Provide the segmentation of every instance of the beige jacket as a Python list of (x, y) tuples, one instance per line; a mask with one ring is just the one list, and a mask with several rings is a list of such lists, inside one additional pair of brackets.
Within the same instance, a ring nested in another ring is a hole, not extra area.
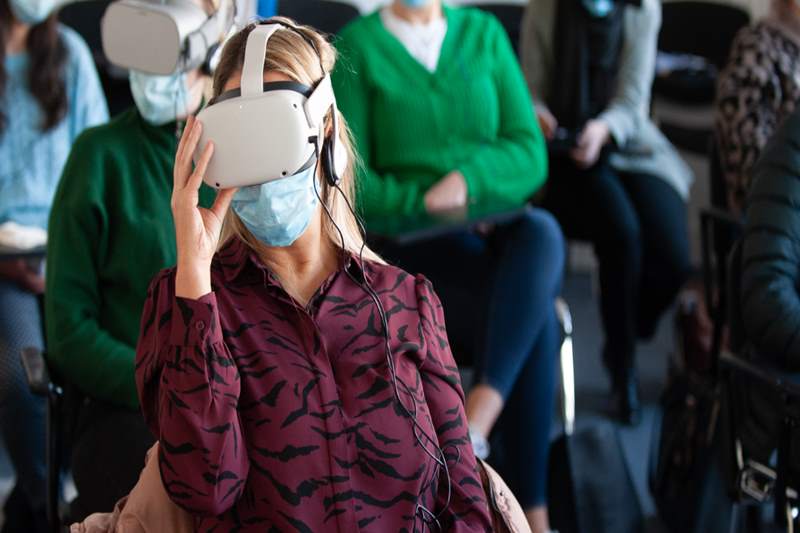
[[(659, 0), (643, 0), (641, 8), (629, 7), (625, 13), (624, 28), (625, 36), (617, 89), (608, 107), (598, 118), (607, 123), (614, 141), (622, 149), (611, 156), (611, 165), (621, 171), (638, 172), (660, 177), (672, 185), (683, 198), (687, 198), (693, 178), (692, 172), (673, 147), (649, 118), (651, 91), (654, 77), (658, 35), (661, 23), (661, 5)], [(521, 63), (530, 91), (537, 106), (544, 106), (548, 98), (556, 59), (554, 55), (554, 34), (557, 0), (530, 0), (523, 19), (520, 45)]]

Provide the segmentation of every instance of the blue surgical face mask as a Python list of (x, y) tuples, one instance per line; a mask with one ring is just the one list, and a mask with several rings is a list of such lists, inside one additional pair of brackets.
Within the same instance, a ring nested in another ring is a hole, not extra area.
[(614, 7), (614, 4), (613, 0), (581, 0), (586, 10), (594, 17), (599, 18), (603, 18), (610, 14)]
[(315, 187), (315, 175), (316, 165), (311, 165), (308, 169), (289, 177), (283, 178), (259, 185), (243, 188), (235, 193), (232, 203), (232, 208), (252, 234), (266, 245), (276, 247), (289, 246), (302, 235), (307, 228), (316, 209), (319, 201)]
[(131, 70), (129, 77), (131, 90), (136, 106), (143, 117), (148, 123), (158, 126), (174, 121), (180, 116), (186, 116), (188, 105), (188, 90), (186, 73), (179, 72), (166, 76), (159, 76), (147, 74)]
[(432, 0), (400, 0), (404, 5), (410, 8), (418, 8), (426, 6), (431, 3)]
[(34, 25), (41, 23), (46, 19), (55, 8), (57, 4), (56, 0), (9, 0), (9, 6), (12, 13), (17, 20), (25, 24)]

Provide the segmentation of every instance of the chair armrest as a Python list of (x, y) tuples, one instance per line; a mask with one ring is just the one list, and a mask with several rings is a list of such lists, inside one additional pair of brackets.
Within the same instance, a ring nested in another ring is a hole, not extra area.
[(21, 350), (21, 359), (22, 363), (30, 389), (35, 395), (42, 396), (47, 396), (51, 388), (51, 382), (45, 359), (44, 354), (40, 349), (33, 347), (26, 347)]
[(720, 355), (720, 363), (723, 367), (760, 382), (764, 385), (776, 389), (787, 397), (796, 400), (800, 399), (800, 377), (796, 374), (788, 373), (765, 362), (756, 364), (735, 355), (727, 351), (723, 351)]

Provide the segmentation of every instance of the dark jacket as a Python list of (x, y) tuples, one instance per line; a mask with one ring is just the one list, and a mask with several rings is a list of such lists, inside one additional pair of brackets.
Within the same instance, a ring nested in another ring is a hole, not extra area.
[(753, 172), (753, 183), (747, 203), (745, 232), (742, 247), (742, 273), (740, 289), (740, 311), (748, 344), (762, 357), (768, 358), (781, 369), (792, 372), (800, 371), (800, 111), (796, 111), (788, 118), (765, 148)]

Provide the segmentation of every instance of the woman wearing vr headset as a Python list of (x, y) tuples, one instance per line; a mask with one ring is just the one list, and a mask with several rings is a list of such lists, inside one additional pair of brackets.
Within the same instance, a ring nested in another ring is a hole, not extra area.
[[(106, 121), (108, 117), (106, 102), (89, 49), (77, 33), (59, 24), (54, 11), (59, 3), (54, 0), (0, 0), (0, 224), (12, 223), (46, 229), (53, 195), (73, 141), (83, 129)], [(16, 474), (16, 485), (5, 505), (3, 532), (44, 532), (45, 482), (45, 403), (30, 392), (20, 360), (20, 349), (30, 346), (43, 348), (41, 319), (37, 297), (45, 288), (41, 261), (0, 259), (0, 429)]]
[(662, 314), (669, 307), (690, 273), (686, 204), (693, 173), (648, 117), (661, 10), (659, 0), (531, 0), (524, 17), (521, 44), (522, 63), (541, 126), (551, 143), (551, 181), (545, 204), (557, 217), (568, 237), (591, 241), (598, 257), (601, 292), (601, 312), (605, 331), (604, 362), (610, 376), (619, 419), (633, 425), (641, 418), (635, 359), (637, 340), (651, 338)]
[[(343, 59), (334, 74), (334, 84), (341, 108), (352, 128), (365, 164), (359, 206), (369, 220), (466, 206), (470, 204), (521, 206), (543, 186), (548, 172), (544, 140), (534, 118), (524, 80), (508, 37), (496, 18), (478, 9), (449, 7), (436, 0), (396, 0), (387, 7), (344, 28), (337, 44)], [(548, 212), (534, 208), (517, 220), (474, 232), (463, 232), (423, 243), (380, 249), (381, 254), (408, 270), (426, 274), (440, 291), (453, 342), (476, 357), (477, 382), (468, 395), (466, 412), (476, 456), (488, 457), (490, 433), (498, 453), (490, 456), (515, 492), (535, 533), (548, 531), (545, 489), (550, 430), (554, 408), (559, 329), (554, 307), (561, 285), (565, 247), (558, 224)]]
[[(146, 452), (154, 441), (141, 415), (134, 378), (134, 361), (139, 322), (148, 284), (153, 275), (176, 261), (173, 223), (168, 213), (174, 155), (186, 116), (197, 111), (211, 82), (207, 60), (204, 65), (180, 66), (170, 75), (158, 76), (135, 70), (130, 71), (130, 84), (136, 107), (115, 116), (108, 124), (86, 131), (75, 143), (54, 202), (49, 235), (46, 313), (49, 358), (64, 380), (87, 397), (80, 405), (72, 438), (72, 472), (79, 495), (70, 508), (70, 515), (80, 519), (92, 512), (108, 510), (135, 485)], [(193, 8), (193, 20), (207, 21), (210, 15), (233, 12), (233, 0), (197, 0), (195, 7), (191, 3), (177, 4), (182, 14)], [(203, 205), (211, 205), (214, 192), (205, 187), (199, 192)], [(228, 28), (220, 28), (212, 45), (221, 42)], [(167, 9), (171, 4), (156, 3), (156, 8)], [(139, 2), (138, 9), (144, 10), (148, 4)]]
[[(271, 19), (262, 24), (251, 24), (228, 41), (215, 76), (213, 106), (228, 106), (231, 116), (214, 115), (221, 129), (243, 127), (242, 119), (230, 122), (254, 97), (235, 98), (266, 81), (262, 98), (290, 110), (299, 97), (309, 104), (293, 106), (315, 125), (317, 136), (292, 136), (290, 124), (278, 123), (275, 114), (247, 122), (248, 129), (256, 123), (268, 139), (285, 132), (298, 146), (262, 146), (270, 155), (264, 165), (313, 146), (310, 159), (297, 170), (265, 176), (257, 184), (239, 189), (222, 189), (211, 209), (198, 208), (198, 190), (214, 157), (223, 156), (223, 138), (200, 146), (199, 139), (213, 124), (190, 120), (176, 155), (172, 204), (178, 252), (177, 267), (160, 273), (150, 287), (137, 348), (137, 382), (146, 419), (160, 440), (160, 464), (164, 487), (175, 503), (195, 514), (196, 530), (398, 531), (492, 531), (492, 524), (464, 421), (463, 394), (449, 348), (440, 304), (428, 281), (387, 265), (365, 246), (350, 204), (355, 183), (349, 134), (336, 109), (327, 74), (334, 65), (334, 48), (317, 32), (284, 19)], [(233, 161), (240, 169), (217, 168), (219, 174), (234, 181), (238, 172), (253, 172), (246, 161)], [(320, 91), (328, 91), (326, 106), (311, 104)], [(192, 154), (202, 153), (192, 172)]]

